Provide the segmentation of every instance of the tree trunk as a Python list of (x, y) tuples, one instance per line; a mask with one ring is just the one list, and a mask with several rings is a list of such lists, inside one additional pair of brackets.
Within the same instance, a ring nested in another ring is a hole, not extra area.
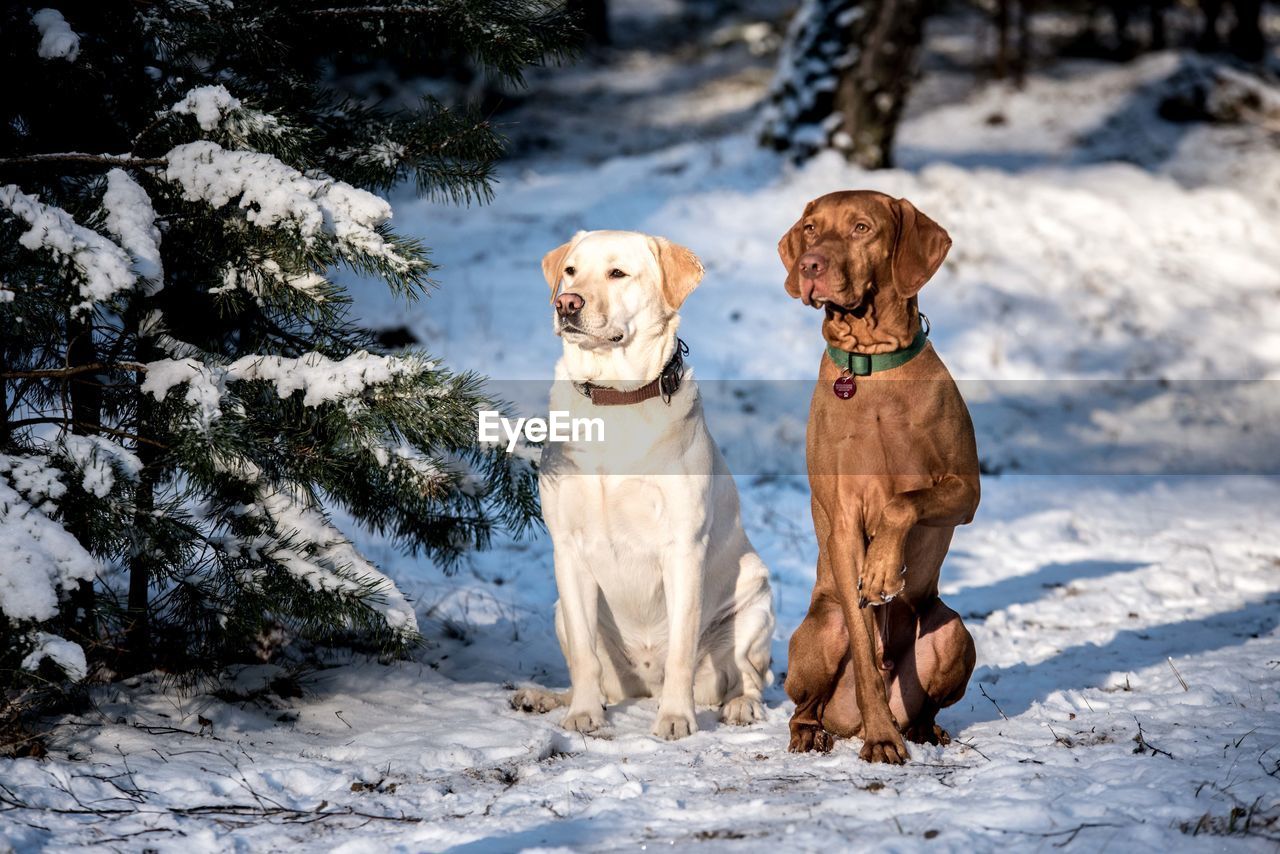
[(1251, 63), (1261, 62), (1265, 55), (1265, 42), (1261, 27), (1261, 0), (1232, 0), (1235, 13), (1235, 23), (1229, 37), (1228, 46), (1232, 53), (1239, 58)]
[(1029, 61), (1030, 47), (1030, 32), (1029, 25), (1031, 0), (998, 0), (994, 15), (997, 39), (997, 46), (994, 73), (996, 79), (1012, 78), (1018, 89), (1023, 86)]
[(1169, 0), (1152, 0), (1150, 7), (1151, 43), (1152, 50), (1163, 50), (1167, 48), (1168, 44), (1166, 21), (1166, 15), (1170, 4)]
[[(0, 344), (0, 452), (8, 446), (10, 440), (8, 387), (7, 381), (4, 377), (8, 366), (7, 352), (3, 344)], [(4, 614), (0, 611), (0, 649), (10, 649), (12, 642), (10, 635), (9, 621)], [(0, 699), (0, 712), (5, 707)]]
[(1203, 21), (1200, 35), (1197, 41), (1197, 49), (1204, 52), (1214, 52), (1220, 49), (1221, 45), (1218, 29), (1218, 24), (1224, 5), (1223, 0), (1200, 0), (1199, 4), (1203, 17)]
[(848, 160), (866, 168), (883, 168), (892, 165), (892, 143), (898, 120), (915, 75), (924, 22), (932, 6), (931, 0), (806, 0), (793, 20), (763, 122), (762, 143), (801, 161), (828, 147), (841, 151)]
[(997, 0), (995, 11), (995, 21), (997, 45), (994, 74), (996, 79), (1004, 80), (1009, 74), (1009, 61), (1011, 5), (1015, 0)]
[[(149, 588), (151, 580), (150, 555), (147, 547), (150, 537), (154, 498), (156, 452), (152, 446), (144, 442), (137, 442), (134, 450), (143, 467), (139, 475), (132, 528), (135, 536), (128, 562), (129, 571), (126, 620), (124, 639), (125, 667), (131, 672), (142, 672), (150, 669), (154, 660), (151, 638), (149, 612)], [(136, 394), (137, 436), (147, 437), (151, 434), (149, 413), (152, 405), (149, 397), (140, 390), (143, 377), (137, 376), (139, 388)], [(145, 361), (159, 358), (144, 338), (138, 345), (138, 360)]]
[(1016, 85), (1019, 89), (1024, 85), (1026, 74), (1031, 62), (1032, 41), (1030, 23), (1034, 0), (1019, 0), (1017, 7), (1017, 33), (1018, 39), (1014, 65), (1014, 77)]
[(584, 34), (586, 44), (596, 46), (606, 46), (611, 43), (606, 0), (566, 0), (566, 10)]
[(126, 669), (130, 672), (142, 672), (150, 669), (153, 658), (152, 652), (149, 613), (150, 558), (145, 547), (148, 539), (144, 533), (154, 507), (153, 479), (151, 454), (147, 445), (139, 443), (137, 454), (144, 466), (139, 479), (133, 527), (138, 536), (129, 559), (129, 574), (126, 623), (124, 638)]
[(833, 145), (844, 153), (848, 160), (868, 169), (892, 167), (892, 143), (910, 87), (914, 82), (928, 0), (872, 0), (864, 5), (866, 22), (855, 45), (861, 47), (858, 59), (840, 75), (835, 98), (835, 109), (840, 118), (838, 129), (832, 138)]
[[(94, 425), (100, 424), (102, 409), (102, 394), (96, 375), (88, 373), (70, 376), (66, 381), (72, 423), (71, 432), (78, 435), (89, 435), (95, 432)], [(94, 584), (92, 580), (80, 580), (70, 594), (70, 607), (63, 610), (64, 629), (72, 639), (91, 651), (98, 635)], [(99, 360), (94, 340), (93, 322), (69, 313), (67, 319), (67, 365), (71, 367), (96, 364)], [(91, 544), (91, 535), (81, 519), (81, 524), (68, 524), (68, 531), (87, 547)]]

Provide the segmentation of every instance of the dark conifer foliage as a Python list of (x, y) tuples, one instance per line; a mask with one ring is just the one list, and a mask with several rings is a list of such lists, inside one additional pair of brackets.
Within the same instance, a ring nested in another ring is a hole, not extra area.
[(397, 648), (417, 637), (412, 607), (331, 521), (334, 508), (448, 567), (502, 526), (522, 530), (537, 513), (533, 472), (499, 451), (475, 447), (475, 411), (492, 407), (477, 376), (453, 373), (423, 352), (388, 353), (353, 323), (335, 271), (352, 270), (412, 300), (430, 288), (428, 248), (390, 228), (390, 207), (376, 193), (408, 181), (423, 195), (464, 203), (486, 200), (501, 140), (485, 121), (431, 101), (394, 113), (339, 96), (325, 84), (327, 70), (350, 56), (464, 56), (487, 73), (519, 83), (522, 68), (558, 57), (577, 38), (559, 3), (536, 0), (190, 2), (186, 0), (55, 0), (48, 8), (7, 3), (0, 15), (0, 74), (8, 83), (0, 118), (0, 647), (0, 687), (44, 666), (79, 676), (98, 659), (118, 672), (158, 666), (185, 672), (243, 655), (258, 635), (278, 624), (320, 640), (366, 638)]

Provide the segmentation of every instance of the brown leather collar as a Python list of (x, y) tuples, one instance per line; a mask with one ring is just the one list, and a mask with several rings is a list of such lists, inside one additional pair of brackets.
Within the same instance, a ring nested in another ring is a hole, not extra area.
[(688, 353), (688, 347), (681, 339), (677, 338), (677, 346), (659, 376), (645, 385), (631, 391), (624, 391), (609, 387), (595, 385), (591, 383), (574, 383), (575, 388), (589, 398), (593, 404), (603, 406), (628, 405), (640, 403), (659, 396), (669, 405), (670, 399), (681, 387), (683, 375), (683, 356)]

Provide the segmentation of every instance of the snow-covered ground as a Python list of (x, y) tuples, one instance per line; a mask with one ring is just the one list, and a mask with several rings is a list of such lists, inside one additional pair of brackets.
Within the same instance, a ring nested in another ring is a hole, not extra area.
[[(786, 754), (789, 702), (775, 680), (764, 724), (742, 729), (720, 725), (712, 709), (699, 713), (700, 733), (674, 744), (649, 737), (653, 700), (616, 706), (598, 738), (561, 732), (556, 715), (524, 716), (506, 705), (516, 683), (568, 684), (552, 625), (553, 571), (547, 538), (501, 542), (450, 578), (369, 536), (359, 543), (413, 601), (428, 644), (406, 663), (352, 658), (295, 675), (273, 665), (245, 669), (215, 693), (179, 694), (146, 679), (94, 690), (95, 709), (56, 726), (49, 760), (0, 761), (0, 833), (15, 850), (279, 850), (303, 846), (358, 851), (686, 848), (819, 850), (858, 847), (984, 851), (1003, 848), (1276, 850), (1280, 836), (1280, 397), (1280, 156), (1264, 126), (1175, 126), (1154, 119), (1153, 91), (1188, 58), (1164, 53), (1127, 66), (1074, 62), (1033, 77), (1023, 93), (988, 84), (962, 100), (914, 108), (899, 141), (904, 169), (866, 175), (830, 158), (795, 169), (756, 149), (746, 128), (724, 134), (724, 116), (761, 93), (753, 62), (682, 90), (674, 113), (702, 132), (605, 159), (558, 149), (510, 163), (492, 205), (463, 211), (403, 197), (395, 200), (397, 226), (434, 246), (441, 291), (409, 309), (370, 291), (358, 304), (369, 326), (407, 325), (436, 357), (493, 376), (504, 395), (536, 408), (558, 352), (538, 259), (578, 228), (632, 228), (665, 235), (695, 249), (709, 272), (685, 309), (682, 333), (743, 495), (745, 525), (773, 574), (779, 616), (773, 670), (786, 672), (786, 642), (806, 609), (816, 559), (803, 472), (804, 412), (822, 348), (816, 315), (784, 296), (774, 244), (813, 195), (859, 186), (906, 196), (952, 232), (954, 251), (920, 298), (940, 353), (965, 386), (989, 475), (977, 519), (958, 532), (943, 574), (943, 594), (974, 632), (980, 662), (966, 698), (939, 718), (956, 739), (949, 748), (914, 747), (906, 767), (862, 764), (857, 743), (841, 742), (829, 756)], [(627, 55), (647, 72), (634, 86), (652, 94), (689, 59)], [(593, 86), (613, 86), (612, 71), (566, 74), (561, 95), (591, 106)]]

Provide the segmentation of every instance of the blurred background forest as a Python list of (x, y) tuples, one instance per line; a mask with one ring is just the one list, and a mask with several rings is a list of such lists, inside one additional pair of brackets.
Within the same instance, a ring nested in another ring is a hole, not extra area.
[[(1274, 4), (1253, 0), (813, 0), (797, 3), (753, 0), (580, 0), (568, 4), (583, 28), (579, 53), (565, 64), (597, 72), (588, 83), (558, 64), (528, 70), (526, 86), (510, 86), (474, 71), (464, 56), (437, 56), (425, 64), (416, 55), (390, 60), (354, 55), (334, 66), (335, 85), (378, 103), (408, 103), (425, 93), (451, 103), (477, 105), (511, 140), (506, 157), (517, 160), (545, 153), (590, 160), (649, 151), (692, 138), (739, 131), (759, 125), (763, 143), (801, 159), (824, 147), (842, 148), (854, 163), (870, 168), (894, 164), (892, 134), (900, 118), (961, 99), (991, 80), (1022, 88), (1029, 74), (1051, 71), (1060, 61), (1083, 60), (1122, 64), (1162, 50), (1203, 56), (1206, 62), (1169, 80), (1155, 105), (1159, 118), (1169, 122), (1277, 122), (1275, 45), (1280, 32), (1280, 16)], [(997, 128), (1004, 118), (993, 112), (990, 123)], [(859, 136), (859, 146), (840, 136)]]

